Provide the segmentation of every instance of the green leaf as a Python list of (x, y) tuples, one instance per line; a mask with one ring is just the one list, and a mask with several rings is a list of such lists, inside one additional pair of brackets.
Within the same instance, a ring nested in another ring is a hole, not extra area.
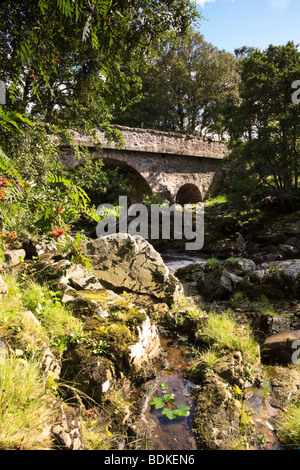
[(168, 386), (166, 384), (162, 383), (161, 386), (162, 391), (163, 390), (167, 390), (168, 388)]
[(159, 409), (163, 408), (165, 404), (161, 397), (157, 397), (153, 398), (153, 399), (150, 404), (151, 405), (155, 406), (155, 409)]
[(167, 402), (171, 401), (175, 399), (175, 395), (173, 394), (167, 394), (165, 395), (164, 395), (163, 399), (166, 403)]
[(179, 411), (181, 416), (189, 416), (190, 413), (189, 408), (188, 406), (184, 405), (178, 405), (178, 411)]
[(162, 412), (162, 415), (166, 416), (167, 417), (169, 418), (167, 419), (173, 420), (175, 418), (174, 414), (172, 410), (168, 408), (164, 408)]

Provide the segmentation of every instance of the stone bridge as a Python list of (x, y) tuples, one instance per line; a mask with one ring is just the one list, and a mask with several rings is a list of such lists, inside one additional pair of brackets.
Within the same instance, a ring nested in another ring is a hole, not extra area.
[[(223, 159), (227, 151), (226, 145), (219, 141), (206, 140), (199, 137), (175, 133), (115, 126), (124, 136), (125, 145), (120, 149), (116, 148), (115, 144), (107, 141), (102, 133), (98, 134), (102, 149), (100, 152), (89, 138), (78, 134), (74, 134), (75, 144), (82, 147), (86, 147), (89, 153), (92, 153), (94, 159), (102, 159), (106, 167), (113, 168), (119, 168), (120, 173), (125, 175), (132, 186), (136, 189), (138, 194), (145, 194), (158, 193), (171, 202), (176, 202), (180, 204), (200, 202), (217, 192), (222, 186), (224, 178), (225, 166)], [(71, 167), (80, 163), (69, 149), (62, 156), (62, 160), (66, 167)]]

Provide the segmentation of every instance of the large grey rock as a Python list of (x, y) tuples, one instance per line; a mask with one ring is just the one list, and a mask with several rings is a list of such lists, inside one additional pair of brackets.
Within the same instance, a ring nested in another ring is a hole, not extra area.
[(287, 331), (278, 333), (267, 338), (261, 347), (261, 360), (266, 363), (270, 363), (289, 364), (297, 363), (299, 359), (300, 355), (298, 352), (300, 348), (300, 330), (295, 330), (293, 331)]
[(170, 272), (168, 267), (164, 263), (159, 253), (145, 240), (139, 236), (132, 236), (128, 234), (118, 233), (119, 234), (109, 235), (92, 241), (88, 241), (85, 245), (84, 254), (92, 260), (92, 266), (91, 273), (95, 275), (104, 287), (112, 290), (134, 292), (132, 293), (148, 295), (168, 303), (172, 303), (182, 296), (183, 290), (181, 285), (177, 278)]
[(254, 270), (248, 273), (243, 279), (240, 285), (240, 290), (241, 290), (251, 297), (256, 297), (264, 295), (270, 298), (279, 299), (284, 299), (298, 297), (300, 293), (300, 259), (293, 259), (291, 260), (287, 260), (261, 264)]

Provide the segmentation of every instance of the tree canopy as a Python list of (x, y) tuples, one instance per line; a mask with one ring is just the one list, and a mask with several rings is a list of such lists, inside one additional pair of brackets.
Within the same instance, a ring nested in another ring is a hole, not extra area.
[(299, 199), (300, 141), (300, 107), (293, 102), (292, 97), (293, 91), (292, 84), (300, 77), (300, 52), (293, 42), (289, 42), (284, 46), (276, 46), (270, 45), (266, 50), (250, 49), (240, 60), (241, 78), (239, 88), (240, 95), (239, 100), (230, 104), (225, 113), (225, 120), (230, 137), (234, 174), (232, 188), (237, 197), (243, 197), (247, 200), (258, 203), (267, 198), (280, 201), (282, 209), (293, 208)]
[(191, 31), (188, 35), (181, 38), (172, 38), (166, 43), (164, 48), (153, 61), (152, 67), (148, 69), (146, 74), (142, 75), (143, 90), (144, 98), (125, 112), (116, 116), (116, 122), (131, 126), (157, 128), (167, 130), (202, 134), (213, 133), (222, 134), (222, 127), (220, 110), (224, 102), (237, 94), (237, 88), (238, 76), (235, 56), (230, 53), (220, 50), (204, 40), (204, 36), (195, 31)]
[(140, 81), (137, 72), (147, 65), (153, 52), (157, 50), (170, 34), (180, 35), (185, 33), (191, 23), (197, 16), (195, 5), (188, 0), (179, 2), (170, 0), (161, 1), (153, 0), (71, 0), (38, 0), (16, 1), (4, 0), (1, 4), (0, 14), (1, 66), (0, 77), (7, 85), (7, 102), (6, 109), (23, 114), (30, 111), (31, 116), (35, 116), (65, 128), (70, 126), (89, 131), (96, 126), (107, 129), (112, 112), (116, 106), (122, 109), (139, 97)]

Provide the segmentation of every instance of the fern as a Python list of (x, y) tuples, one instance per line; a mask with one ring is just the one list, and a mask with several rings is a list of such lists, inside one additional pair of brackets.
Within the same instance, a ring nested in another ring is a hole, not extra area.
[(15, 167), (11, 161), (3, 151), (0, 147), (0, 171), (6, 175), (17, 180), (21, 185), (25, 185), (25, 181), (22, 178), (20, 174)]

